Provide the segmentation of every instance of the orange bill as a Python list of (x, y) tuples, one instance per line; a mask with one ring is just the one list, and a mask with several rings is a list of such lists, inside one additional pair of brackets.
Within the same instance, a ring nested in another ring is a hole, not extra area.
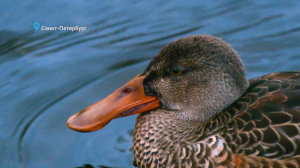
[(67, 122), (67, 126), (72, 129), (76, 131), (84, 132), (88, 132), (95, 131), (102, 128), (109, 123), (112, 119), (131, 115), (148, 111), (155, 108), (160, 107), (158, 98), (150, 96), (146, 96), (144, 93), (143, 81), (145, 77), (138, 75), (123, 86), (107, 97), (94, 104), (91, 105), (74, 115), (69, 118)]

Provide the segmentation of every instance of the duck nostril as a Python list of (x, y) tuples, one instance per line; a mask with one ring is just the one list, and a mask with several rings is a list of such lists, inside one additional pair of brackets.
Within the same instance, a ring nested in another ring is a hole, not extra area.
[(120, 92), (122, 93), (125, 94), (127, 94), (131, 92), (131, 88), (128, 87), (124, 89)]

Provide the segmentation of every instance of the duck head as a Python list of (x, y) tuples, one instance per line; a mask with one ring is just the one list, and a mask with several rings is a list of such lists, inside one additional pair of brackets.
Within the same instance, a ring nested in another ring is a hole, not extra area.
[(246, 76), (245, 68), (240, 58), (235, 50), (227, 43), (218, 38), (206, 35), (199, 35), (182, 38), (170, 43), (164, 47), (150, 63), (144, 72), (136, 77), (107, 97), (76, 114), (70, 117), (67, 123), (68, 127), (74, 130), (83, 132), (99, 130), (115, 118), (122, 117), (134, 114), (147, 112), (157, 108), (167, 110), (173, 113), (180, 119), (187, 121), (197, 121), (202, 122), (219, 113), (236, 100), (245, 92), (248, 86), (248, 82)]

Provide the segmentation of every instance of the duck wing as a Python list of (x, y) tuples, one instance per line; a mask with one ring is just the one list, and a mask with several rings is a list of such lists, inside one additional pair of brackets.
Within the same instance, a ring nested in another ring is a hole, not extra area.
[(292, 157), (300, 154), (300, 71), (294, 72), (286, 72), (274, 73), (250, 80), (250, 86), (246, 93), (237, 101), (223, 112), (223, 116), (234, 116), (225, 126), (222, 134), (234, 154), (241, 154), (244, 156), (260, 156), (264, 158), (269, 158), (284, 159), (288, 158), (292, 159)]

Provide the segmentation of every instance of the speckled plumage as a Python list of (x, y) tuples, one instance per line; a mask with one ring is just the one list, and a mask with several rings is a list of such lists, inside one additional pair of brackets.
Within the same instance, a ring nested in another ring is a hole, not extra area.
[[(134, 153), (137, 164), (141, 167), (245, 167), (299, 167), (300, 157), (300, 72), (289, 72), (275, 73), (248, 81), (243, 63), (237, 53), (230, 45), (218, 38), (203, 35), (183, 38), (169, 44), (153, 59), (143, 74), (147, 76), (144, 81), (145, 94), (158, 97), (160, 101), (161, 107), (138, 115), (136, 121), (133, 142)], [(180, 67), (183, 73), (178, 76), (172, 76), (169, 71), (174, 67)]]

